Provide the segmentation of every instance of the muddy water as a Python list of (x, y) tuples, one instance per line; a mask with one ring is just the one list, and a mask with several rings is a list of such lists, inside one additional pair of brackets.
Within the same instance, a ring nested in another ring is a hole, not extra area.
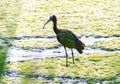
[[(13, 46), (9, 49), (9, 53), (8, 56), (7, 61), (14, 61), (12, 62), (20, 61), (24, 61), (32, 59), (44, 58), (51, 57), (65, 57), (65, 52), (63, 46), (57, 47), (59, 48), (45, 49), (38, 49), (34, 48), (29, 50), (25, 50), (18, 46)], [(120, 51), (107, 51), (99, 49), (93, 49), (89, 46), (91, 46), (96, 42), (103, 40), (106, 41), (118, 38), (120, 38), (120, 37), (115, 37), (103, 38), (87, 37), (81, 37), (83, 38), (79, 39), (85, 43), (87, 47), (86, 46), (85, 50), (83, 50), (84, 53), (82, 54), (88, 54), (99, 53), (104, 54), (112, 52), (120, 52)], [(26, 40), (28, 41), (33, 40), (31, 41), (38, 40), (46, 41), (51, 40), (56, 40), (56, 38), (40, 38), (30, 37), (32, 38), (25, 37), (27, 38), (23, 37), (25, 38), (21, 37), (23, 38), (19, 38), (19, 40)], [(79, 54), (74, 48), (74, 52), (75, 56), (79, 55)], [(69, 56), (71, 56), (71, 50), (69, 49), (67, 49)]]

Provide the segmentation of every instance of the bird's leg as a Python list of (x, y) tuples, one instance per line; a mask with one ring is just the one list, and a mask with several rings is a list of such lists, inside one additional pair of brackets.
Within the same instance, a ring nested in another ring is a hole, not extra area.
[(71, 50), (72, 56), (73, 64), (75, 64), (74, 59), (74, 54), (72, 48)]
[(66, 66), (68, 66), (68, 55), (66, 49), (66, 47), (64, 47), (66, 55)]

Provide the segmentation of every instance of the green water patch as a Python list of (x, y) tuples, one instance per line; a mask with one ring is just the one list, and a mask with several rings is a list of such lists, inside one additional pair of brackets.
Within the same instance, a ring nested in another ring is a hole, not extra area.
[(58, 76), (63, 77), (67, 77), (80, 78), (95, 79), (93, 80), (100, 79), (110, 79), (117, 75), (118, 74), (120, 74), (120, 57), (120, 53), (112, 53), (108, 54), (103, 54), (105, 55), (100, 54), (84, 55), (79, 56), (75, 57), (75, 64), (72, 64), (72, 58), (69, 58), (69, 67), (66, 67), (65, 64), (65, 58), (49, 58), (43, 59), (31, 60), (24, 62), (12, 62), (6, 66), (9, 68), (7, 69), (11, 70), (16, 71), (23, 75), (27, 77), (43, 75), (48, 77), (49, 78), (53, 78)]
[(97, 42), (92, 46), (95, 48), (100, 48), (104, 50), (112, 51), (116, 50), (120, 50), (120, 39), (119, 38), (117, 39), (106, 41), (101, 41)]

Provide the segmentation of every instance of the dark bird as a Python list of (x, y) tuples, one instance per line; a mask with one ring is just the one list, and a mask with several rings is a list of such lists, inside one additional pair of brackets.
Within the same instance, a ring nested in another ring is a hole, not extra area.
[(68, 66), (68, 55), (66, 49), (66, 47), (70, 48), (72, 53), (72, 55), (73, 65), (75, 63), (74, 60), (74, 56), (72, 48), (78, 49), (77, 50), (80, 54), (84, 52), (81, 51), (85, 48), (85, 44), (79, 40), (77, 36), (75, 34), (68, 30), (62, 29), (58, 29), (57, 26), (57, 19), (55, 15), (51, 15), (53, 16), (50, 16), (49, 20), (44, 24), (43, 29), (47, 23), (51, 21), (53, 22), (53, 27), (54, 31), (57, 36), (57, 39), (64, 47), (66, 55), (66, 66)]

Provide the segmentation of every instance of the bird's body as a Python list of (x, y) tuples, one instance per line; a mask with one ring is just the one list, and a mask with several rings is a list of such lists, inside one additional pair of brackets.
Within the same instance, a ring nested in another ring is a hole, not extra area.
[(62, 29), (58, 29), (57, 26), (57, 19), (55, 15), (51, 16), (49, 20), (44, 24), (43, 29), (45, 25), (50, 21), (54, 22), (53, 23), (53, 27), (54, 31), (55, 32), (57, 36), (57, 40), (64, 46), (66, 54), (66, 66), (68, 66), (68, 55), (66, 49), (66, 47), (70, 48), (72, 52), (73, 64), (74, 62), (74, 57), (72, 49), (74, 48), (77, 49), (77, 50), (80, 54), (84, 52), (81, 51), (84, 49), (85, 45), (83, 42), (81, 42), (75, 34), (68, 30)]
[(67, 47), (71, 49), (73, 48), (78, 49), (76, 50), (80, 53), (82, 53), (82, 49), (83, 50), (85, 46), (76, 36), (76, 35), (71, 32), (72, 31), (62, 29), (61, 30), (57, 30), (59, 31), (57, 35), (57, 40), (65, 47)]

